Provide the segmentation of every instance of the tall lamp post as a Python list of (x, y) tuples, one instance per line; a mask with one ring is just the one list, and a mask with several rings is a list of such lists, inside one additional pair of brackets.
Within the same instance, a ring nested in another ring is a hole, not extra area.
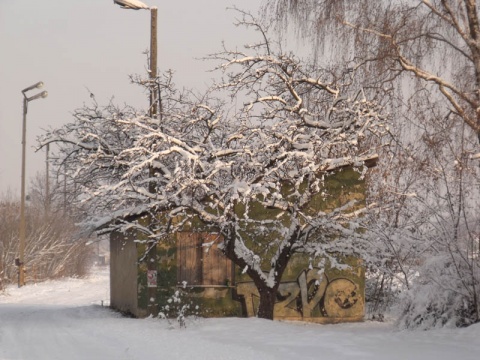
[[(137, 0), (113, 0), (115, 4), (119, 5), (123, 8), (132, 10), (149, 9), (151, 13), (150, 40), (150, 65), (149, 63), (150, 95), (149, 114), (151, 118), (156, 117), (158, 112), (157, 105), (159, 94), (156, 84), (157, 70), (157, 7), (151, 7)], [(157, 277), (156, 247), (153, 243), (148, 251), (146, 259), (147, 265), (147, 293), (149, 301), (147, 308), (148, 315), (158, 316), (158, 305), (156, 302), (157, 294), (157, 285), (156, 281)], [(155, 185), (152, 181), (149, 185), (149, 192), (155, 192)], [(154, 172), (153, 167), (150, 170), (150, 176), (153, 176)]]
[(17, 263), (19, 268), (18, 287), (25, 286), (25, 266), (24, 262), (25, 242), (26, 227), (25, 214), (25, 179), (26, 157), (26, 124), (28, 105), (29, 102), (40, 98), (46, 98), (48, 94), (46, 90), (30, 97), (26, 95), (27, 92), (34, 89), (38, 89), (43, 87), (43, 82), (39, 82), (22, 90), (23, 98), (23, 115), (22, 138), (22, 159), (21, 182), (21, 193), (20, 216), (19, 243), (19, 257)]
[(150, 108), (149, 113), (150, 117), (155, 117), (157, 114), (157, 110), (158, 92), (154, 82), (157, 76), (157, 15), (158, 11), (157, 7), (151, 7), (137, 0), (113, 0), (115, 4), (119, 5), (125, 9), (138, 10), (143, 9), (150, 10), (151, 14), (150, 39), (150, 52), (149, 77), (151, 81), (150, 90)]

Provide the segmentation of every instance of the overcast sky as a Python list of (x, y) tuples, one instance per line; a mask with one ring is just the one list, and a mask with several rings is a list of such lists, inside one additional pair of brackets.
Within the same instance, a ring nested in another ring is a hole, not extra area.
[[(27, 188), (32, 177), (45, 169), (45, 151), (34, 153), (37, 136), (46, 128), (57, 127), (72, 120), (71, 113), (75, 109), (90, 101), (88, 89), (94, 94), (98, 104), (105, 105), (113, 95), (116, 102), (141, 107), (148, 106), (148, 100), (140, 88), (129, 83), (128, 75), (145, 73), (146, 58), (143, 52), (149, 48), (150, 14), (144, 10), (135, 11), (122, 9), (109, 0), (0, 0), (0, 187), (0, 195), (10, 190), (15, 196), (19, 196), (21, 176), (21, 147), (23, 100), (21, 90), (42, 80), (49, 94), (46, 99), (39, 99), (29, 103), (27, 119)], [(233, 5), (256, 14), (262, 0), (149, 0), (144, 2), (151, 6), (158, 6), (158, 70), (174, 69), (176, 73), (175, 82), (181, 86), (200, 88), (207, 84), (212, 75), (206, 72), (213, 65), (196, 59), (220, 49), (222, 40), (232, 47), (252, 42), (256, 34), (233, 26), (235, 11), (225, 9)], [(29, 92), (30, 96), (41, 90)]]

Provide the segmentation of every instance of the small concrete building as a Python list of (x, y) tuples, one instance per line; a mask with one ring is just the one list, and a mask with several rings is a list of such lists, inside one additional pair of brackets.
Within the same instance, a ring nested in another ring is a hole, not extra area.
[[(143, 317), (161, 312), (168, 314), (175, 305), (174, 297), (182, 296), (182, 304), (188, 304), (192, 313), (208, 317), (239, 316), (244, 317), (255, 316), (258, 308), (259, 296), (254, 283), (237, 267), (218, 250), (216, 244), (221, 242), (220, 234), (193, 226), (173, 235), (170, 240), (153, 246), (134, 234), (112, 233), (110, 238), (111, 294), (111, 307), (137, 317)], [(292, 258), (284, 274), (278, 292), (274, 315), (275, 319), (297, 320), (326, 323), (363, 320), (365, 299), (365, 272), (361, 260), (356, 258), (342, 258), (340, 262), (348, 264), (349, 268), (341, 270), (330, 267), (328, 263), (317, 269), (320, 258), (312, 262), (306, 255), (298, 254)], [(332, 200), (326, 201), (320, 196), (315, 207), (324, 211), (354, 199), (363, 201), (365, 197), (365, 182), (358, 172), (349, 167), (324, 180)], [(138, 220), (148, 222), (147, 217)]]

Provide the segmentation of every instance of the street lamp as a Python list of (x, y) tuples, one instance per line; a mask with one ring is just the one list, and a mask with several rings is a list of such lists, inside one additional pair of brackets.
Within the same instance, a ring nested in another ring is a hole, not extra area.
[[(149, 76), (150, 82), (150, 103), (149, 114), (152, 119), (157, 115), (157, 103), (159, 94), (156, 86), (157, 68), (157, 7), (148, 7), (147, 5), (136, 0), (114, 0), (114, 3), (119, 5), (125, 9), (132, 9), (136, 10), (143, 9), (150, 9), (151, 15), (150, 52)], [(147, 275), (156, 278), (157, 274), (156, 251), (156, 246), (152, 246), (147, 254)], [(158, 315), (158, 309), (155, 300), (157, 297), (156, 288), (156, 284), (148, 287), (147, 295), (150, 300), (147, 306), (147, 313), (150, 315)], [(155, 184), (150, 181), (149, 188), (150, 193), (155, 191)], [(154, 175), (154, 169), (150, 167), (150, 176)]]
[(19, 268), (18, 287), (25, 286), (25, 267), (24, 263), (25, 241), (26, 226), (25, 217), (25, 177), (26, 155), (26, 119), (29, 102), (41, 98), (45, 98), (49, 95), (47, 91), (43, 91), (30, 97), (26, 95), (27, 92), (34, 89), (38, 89), (43, 87), (43, 82), (39, 82), (22, 90), (23, 98), (23, 115), (22, 138), (22, 159), (21, 182), (21, 193), (20, 216), (19, 246), (19, 257), (16, 263)]
[(137, 10), (142, 9), (149, 9), (151, 13), (151, 22), (150, 45), (150, 62), (149, 77), (151, 81), (150, 90), (150, 109), (149, 114), (153, 119), (157, 114), (157, 110), (158, 92), (154, 82), (157, 76), (157, 16), (158, 10), (156, 6), (151, 7), (137, 0), (113, 0), (114, 3), (120, 5), (122, 8), (127, 9)]
[(149, 6), (148, 6), (140, 1), (136, 0), (114, 0), (114, 3), (120, 5), (122, 8), (129, 9), (137, 10), (142, 9), (149, 9)]

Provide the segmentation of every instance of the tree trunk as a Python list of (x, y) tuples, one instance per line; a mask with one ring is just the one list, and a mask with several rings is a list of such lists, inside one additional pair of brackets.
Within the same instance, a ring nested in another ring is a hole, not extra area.
[(287, 245), (282, 248), (274, 265), (274, 271), (275, 275), (273, 280), (275, 285), (272, 287), (267, 286), (264, 276), (253, 269), (249, 265), (243, 257), (239, 256), (235, 249), (235, 244), (236, 240), (235, 233), (235, 227), (233, 225), (223, 233), (225, 243), (224, 252), (225, 256), (241, 269), (247, 269), (246, 272), (248, 276), (252, 279), (260, 295), (260, 302), (257, 314), (257, 317), (265, 319), (273, 320), (274, 314), (274, 308), (276, 300), (277, 291), (281, 281), (284, 272), (292, 255), (292, 247), (295, 242), (300, 236), (300, 230), (298, 226), (290, 237)]
[(265, 287), (258, 288), (260, 296), (260, 302), (257, 315), (258, 318), (273, 320), (274, 314), (274, 305), (275, 307), (277, 289), (275, 288), (273, 289), (269, 287), (263, 286)]

